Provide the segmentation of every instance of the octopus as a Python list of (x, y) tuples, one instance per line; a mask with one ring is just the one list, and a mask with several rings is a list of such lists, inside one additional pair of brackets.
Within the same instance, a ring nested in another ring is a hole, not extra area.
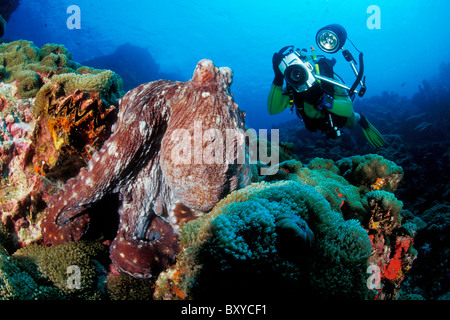
[[(175, 262), (176, 255), (181, 249), (177, 239), (182, 225), (207, 213), (227, 194), (251, 183), (251, 170), (247, 161), (238, 161), (242, 147), (248, 157), (245, 140), (236, 138), (231, 152), (221, 152), (220, 147), (225, 147), (222, 137), (232, 131), (241, 132), (245, 129), (244, 121), (245, 113), (239, 108), (229, 90), (234, 75), (229, 67), (217, 68), (211, 60), (203, 59), (197, 65), (191, 80), (184, 82), (161, 80), (143, 84), (129, 91), (119, 102), (119, 112), (110, 136), (75, 178), (68, 180), (62, 189), (57, 192), (48, 203), (46, 214), (41, 227), (44, 244), (52, 245), (81, 239), (89, 227), (90, 216), (96, 213), (88, 210), (108, 195), (117, 195), (121, 202), (118, 211), (120, 218), (117, 234), (110, 245), (110, 261), (121, 271), (138, 278), (153, 278)], [(209, 150), (209, 156), (215, 161), (208, 161), (207, 156), (201, 150)]]

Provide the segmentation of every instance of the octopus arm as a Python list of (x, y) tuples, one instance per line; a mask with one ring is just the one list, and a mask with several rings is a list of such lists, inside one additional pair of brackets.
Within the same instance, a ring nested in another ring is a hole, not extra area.
[(113, 128), (113, 133), (98, 152), (94, 154), (87, 167), (81, 169), (77, 177), (68, 181), (63, 189), (51, 199), (42, 227), (45, 243), (50, 244), (61, 243), (78, 239), (86, 232), (89, 220), (86, 210), (106, 195), (110, 193), (116, 193), (132, 180), (157, 154), (160, 147), (160, 141), (158, 137), (163, 136), (169, 114), (166, 101), (161, 95), (162, 86), (174, 92), (178, 87), (175, 82), (164, 85), (159, 82), (152, 82), (138, 87), (127, 93), (120, 101), (118, 119)]
[(162, 182), (164, 178), (161, 169), (153, 163), (149, 163), (137, 176), (132, 185), (127, 186), (121, 190), (123, 197), (122, 205), (119, 211), (120, 217), (119, 231), (110, 248), (112, 262), (121, 270), (135, 277), (146, 278), (153, 276), (175, 261), (175, 256), (179, 251), (178, 236), (167, 220), (167, 209), (163, 204), (170, 201), (171, 193)]

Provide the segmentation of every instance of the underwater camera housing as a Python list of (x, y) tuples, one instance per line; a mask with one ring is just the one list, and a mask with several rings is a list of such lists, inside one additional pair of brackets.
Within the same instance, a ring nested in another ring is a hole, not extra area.
[[(346, 61), (349, 62), (356, 78), (352, 86), (348, 87), (338, 75), (342, 82), (332, 78), (321, 75), (318, 68), (315, 53), (313, 55), (314, 60), (310, 63), (307, 59), (306, 49), (301, 50), (295, 49), (293, 45), (287, 46), (281, 49), (278, 53), (282, 54), (283, 58), (278, 66), (286, 81), (290, 88), (298, 92), (304, 92), (313, 86), (316, 82), (321, 83), (325, 82), (334, 86), (342, 88), (346, 90), (353, 101), (356, 94), (362, 98), (365, 93), (367, 88), (365, 84), (364, 68), (363, 53), (357, 49), (347, 36), (346, 30), (340, 24), (330, 24), (320, 29), (316, 35), (316, 43), (322, 51), (333, 54), (341, 50)], [(357, 62), (349, 51), (343, 48), (347, 39), (352, 44), (359, 53), (359, 70), (356, 68)], [(359, 86), (359, 90), (355, 89)], [(314, 51), (313, 47), (310, 48)]]
[(285, 53), (284, 52), (284, 57), (278, 67), (281, 72), (284, 76), (287, 84), (291, 85), (297, 92), (302, 92), (308, 90), (316, 82), (316, 78), (313, 74), (314, 66), (307, 62), (303, 61), (302, 55), (297, 51), (299, 50), (294, 50), (294, 46), (289, 46), (282, 49)]

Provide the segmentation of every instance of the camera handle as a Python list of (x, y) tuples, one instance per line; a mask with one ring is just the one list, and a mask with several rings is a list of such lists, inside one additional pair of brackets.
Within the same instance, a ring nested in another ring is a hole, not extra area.
[[(348, 91), (351, 96), (357, 93), (362, 98), (365, 93), (367, 88), (365, 85), (364, 67), (363, 54), (364, 53), (360, 52), (359, 57), (359, 63), (360, 67), (359, 72), (355, 65), (356, 61), (354, 59), (352, 55), (348, 50), (344, 50), (343, 53), (344, 57), (350, 64), (352, 69), (356, 76), (356, 79), (351, 88), (343, 84), (338, 82), (333, 79), (316, 74), (315, 76), (316, 78), (342, 88)], [(355, 90), (358, 85), (362, 85), (359, 92)]]
[[(354, 94), (359, 94), (357, 95), (361, 97), (365, 94), (366, 88), (365, 84), (361, 86), (360, 91), (358, 91), (354, 89), (352, 91), (350, 87), (346, 86), (346, 85), (336, 81), (336, 80), (323, 76), (315, 74), (316, 75), (314, 75), (316, 79), (324, 81), (329, 83), (335, 86), (342, 88), (346, 90), (350, 93), (351, 91)], [(363, 83), (365, 82), (365, 78), (364, 76), (364, 80), (360, 81)]]
[(353, 56), (350, 51), (349, 51), (345, 49), (345, 51), (343, 48), (343, 55), (346, 61), (350, 62), (354, 62), (356, 65), (356, 62)]
[(335, 80), (321, 75), (315, 74), (314, 76), (316, 79), (324, 81), (329, 83), (335, 86), (340, 87), (348, 91), (350, 91), (350, 88), (344, 84), (341, 83)]
[(283, 55), (284, 56), (285, 56), (290, 53), (294, 50), (294, 45), (290, 45), (286, 46), (280, 49), (278, 53)]

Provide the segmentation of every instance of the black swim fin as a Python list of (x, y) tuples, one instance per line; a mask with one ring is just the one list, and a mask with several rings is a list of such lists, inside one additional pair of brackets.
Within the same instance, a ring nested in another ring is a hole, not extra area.
[(366, 117), (361, 114), (361, 118), (359, 122), (361, 126), (363, 132), (365, 136), (368, 141), (374, 148), (378, 148), (382, 147), (386, 145), (386, 142), (383, 137), (377, 129), (368, 121)]

